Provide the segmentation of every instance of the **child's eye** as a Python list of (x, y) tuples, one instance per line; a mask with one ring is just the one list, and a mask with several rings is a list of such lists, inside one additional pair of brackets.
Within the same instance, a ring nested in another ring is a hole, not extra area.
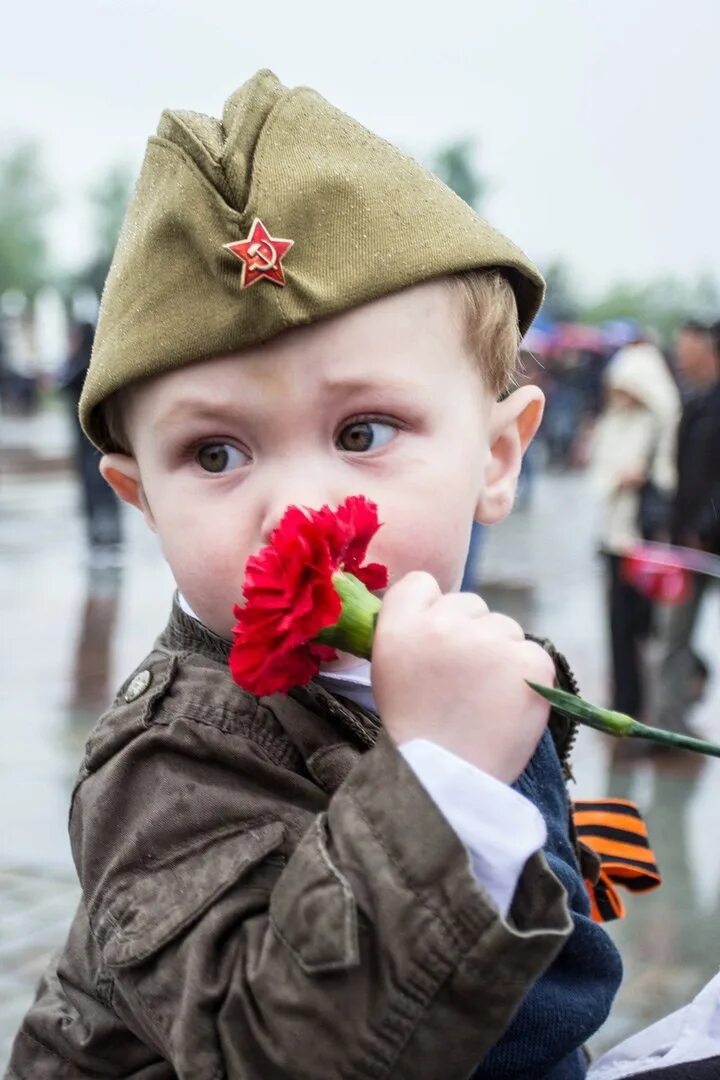
[(355, 421), (344, 426), (337, 437), (337, 445), (346, 452), (365, 452), (371, 449), (380, 449), (392, 440), (397, 433), (397, 426), (389, 422), (384, 422), (373, 420)]
[(195, 457), (198, 464), (207, 472), (218, 474), (234, 468), (247, 464), (249, 459), (247, 454), (231, 444), (225, 443), (214, 443), (212, 444), (204, 444), (197, 449)]

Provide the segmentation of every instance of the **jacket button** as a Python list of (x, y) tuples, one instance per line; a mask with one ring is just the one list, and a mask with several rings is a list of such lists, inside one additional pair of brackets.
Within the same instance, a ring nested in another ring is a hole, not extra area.
[(152, 680), (152, 674), (149, 670), (145, 669), (134, 676), (128, 685), (124, 693), (124, 700), (128, 703), (132, 702), (145, 692)]

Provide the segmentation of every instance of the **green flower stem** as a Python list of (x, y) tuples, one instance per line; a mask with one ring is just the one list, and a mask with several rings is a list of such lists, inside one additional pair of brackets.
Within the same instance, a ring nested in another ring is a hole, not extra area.
[(365, 659), (370, 659), (375, 626), (382, 601), (368, 590), (365, 585), (353, 575), (341, 570), (333, 573), (332, 580), (342, 602), (342, 610), (340, 618), (337, 623), (322, 630), (317, 636), (315, 640)]
[(720, 745), (692, 737), (648, 726), (637, 721), (625, 714), (595, 706), (572, 694), (557, 688), (552, 688), (529, 681), (528, 685), (555, 708), (584, 724), (602, 732), (618, 737), (636, 737), (671, 746), (690, 750), (712, 756), (720, 757)]

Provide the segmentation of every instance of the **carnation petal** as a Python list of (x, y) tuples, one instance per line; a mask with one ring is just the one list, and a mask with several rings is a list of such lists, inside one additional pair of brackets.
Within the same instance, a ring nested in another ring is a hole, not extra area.
[(243, 590), (244, 604), (232, 607), (236, 622), (230, 656), (230, 670), (235, 681), (251, 692), (262, 695), (284, 691), (305, 683), (317, 673), (320, 662), (336, 658), (336, 649), (314, 640), (319, 633), (339, 622), (343, 605), (331, 577), (337, 570), (344, 569), (355, 575), (370, 589), (383, 588), (387, 583), (387, 569), (378, 563), (361, 566), (371, 539), (379, 527), (376, 506), (363, 496), (350, 496), (335, 512), (325, 505), (318, 510), (289, 507), (271, 535), (269, 544), (247, 560)]

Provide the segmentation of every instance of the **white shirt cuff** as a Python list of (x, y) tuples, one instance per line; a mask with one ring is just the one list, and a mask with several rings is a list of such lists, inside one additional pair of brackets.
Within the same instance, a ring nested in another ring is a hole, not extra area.
[(399, 745), (399, 751), (468, 851), (474, 876), (489, 895), (503, 917), (507, 915), (522, 871), (528, 859), (544, 845), (547, 833), (545, 822), (539, 811), (530, 801), (507, 785), (430, 740), (414, 739)]

